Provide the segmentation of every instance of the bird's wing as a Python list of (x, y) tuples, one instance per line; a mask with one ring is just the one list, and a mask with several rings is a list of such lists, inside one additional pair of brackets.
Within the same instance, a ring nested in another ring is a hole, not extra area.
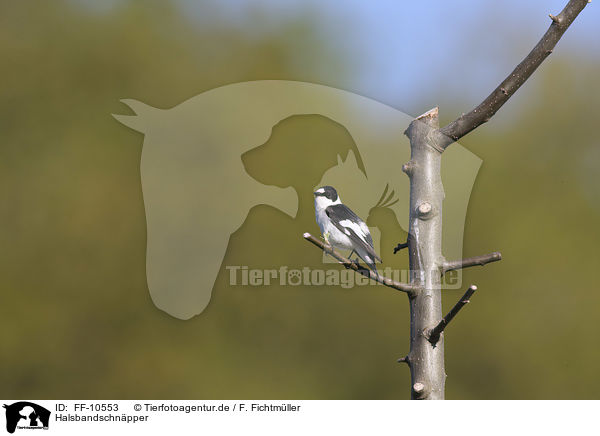
[(381, 262), (381, 258), (375, 252), (371, 235), (368, 227), (353, 211), (343, 204), (336, 204), (326, 208), (325, 212), (335, 226), (344, 234), (349, 237), (353, 244), (364, 249), (370, 255)]

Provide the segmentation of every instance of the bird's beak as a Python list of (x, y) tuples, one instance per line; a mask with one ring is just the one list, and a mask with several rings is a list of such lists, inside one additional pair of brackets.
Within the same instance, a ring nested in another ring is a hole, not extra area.
[(316, 198), (317, 194), (316, 191), (315, 193), (314, 191), (313, 194)]

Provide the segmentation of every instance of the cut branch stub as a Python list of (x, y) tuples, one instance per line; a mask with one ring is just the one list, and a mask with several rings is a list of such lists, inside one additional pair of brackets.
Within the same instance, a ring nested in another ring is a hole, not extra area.
[(420, 219), (424, 220), (428, 219), (432, 216), (433, 212), (433, 206), (428, 202), (424, 202), (419, 205), (417, 209), (417, 213)]
[(410, 161), (402, 165), (402, 171), (409, 176), (411, 175), (415, 168), (415, 166), (414, 162)]
[(405, 363), (409, 365), (410, 365), (409, 355), (408, 357), (408, 355), (398, 359), (397, 362), (400, 363)]
[(412, 390), (413, 392), (413, 396), (417, 399), (424, 399), (427, 393), (427, 389), (425, 384), (420, 382), (418, 382), (413, 384)]

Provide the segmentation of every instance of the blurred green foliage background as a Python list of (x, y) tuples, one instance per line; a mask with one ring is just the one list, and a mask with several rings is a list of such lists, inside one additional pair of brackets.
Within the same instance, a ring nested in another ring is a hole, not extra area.
[[(408, 399), (409, 370), (395, 361), (408, 351), (408, 303), (405, 297), (387, 289), (287, 288), (228, 288), (222, 273), (207, 311), (189, 321), (178, 321), (155, 308), (150, 299), (145, 279), (145, 221), (139, 169), (143, 137), (116, 122), (109, 114), (126, 112), (118, 100), (130, 96), (164, 109), (219, 85), (257, 79), (318, 80), (318, 73), (298, 73), (298, 54), (341, 78), (352, 74), (352, 61), (319, 37), (318, 23), (308, 11), (267, 34), (250, 34), (221, 20), (218, 3), (206, 3), (201, 12), (212, 19), (199, 26), (172, 3), (124, 1), (102, 12), (66, 1), (0, 2), (0, 199), (0, 396), (7, 398), (189, 398)], [(597, 278), (600, 206), (600, 144), (597, 136), (600, 67), (593, 57), (563, 55), (549, 61), (491, 122), (460, 142), (484, 160), (472, 194), (465, 231), (465, 256), (500, 250), (503, 262), (465, 271), (464, 282), (478, 284), (480, 291), (446, 334), (447, 398), (452, 399), (598, 399), (600, 383), (597, 367), (600, 356), (596, 331), (600, 306)], [(423, 96), (422, 103), (440, 104), (442, 121), (448, 121), (469, 106), (440, 93)], [(236, 255), (252, 255), (251, 244), (262, 236), (242, 232), (231, 239), (239, 248)], [(301, 251), (283, 254), (299, 263), (317, 253), (303, 242)], [(454, 304), (462, 291), (446, 291), (444, 311)], [(415, 115), (430, 108), (414, 104)]]

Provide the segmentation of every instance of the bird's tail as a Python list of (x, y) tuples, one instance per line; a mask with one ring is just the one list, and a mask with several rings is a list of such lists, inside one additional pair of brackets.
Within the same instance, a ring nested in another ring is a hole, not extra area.
[(375, 263), (367, 263), (367, 264), (371, 270), (373, 270), (378, 276), (379, 274)]
[(378, 274), (378, 271), (375, 263), (377, 259), (373, 259), (370, 255), (365, 255), (363, 259), (369, 268), (377, 274)]

